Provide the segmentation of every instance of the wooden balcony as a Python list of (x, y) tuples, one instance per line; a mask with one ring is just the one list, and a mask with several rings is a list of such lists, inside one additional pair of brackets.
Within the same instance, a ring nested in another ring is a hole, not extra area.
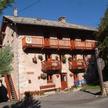
[(74, 42), (73, 46), (74, 44), (74, 49), (78, 49), (89, 50), (95, 49), (96, 45), (96, 42), (91, 40), (82, 41), (80, 40), (76, 40), (72, 42)]
[(45, 38), (41, 36), (27, 36), (29, 37), (25, 36), (27, 37), (23, 37), (22, 41), (22, 45), (23, 49), (30, 48), (48, 48), (57, 49), (61, 49), (76, 50), (91, 50), (95, 49), (96, 45), (96, 42), (92, 40), (81, 41), (80, 39), (71, 40), (68, 38), (65, 39), (64, 37), (61, 41), (61, 39), (53, 38)]
[(54, 71), (61, 70), (61, 62), (57, 60), (52, 59), (48, 59), (50, 60), (44, 61), (42, 63), (42, 70), (43, 72)]
[(42, 48), (43, 47), (44, 39), (45, 38), (41, 37), (36, 36), (38, 37), (32, 36), (33, 37), (29, 36), (27, 38), (27, 36), (23, 38), (22, 41), (22, 45), (24, 49), (29, 48)]
[(69, 70), (75, 71), (73, 70), (78, 69), (79, 69), (79, 70), (87, 68), (86, 67), (86, 66), (84, 62), (84, 60), (75, 60), (77, 61), (73, 60), (70, 62), (69, 63)]
[(59, 48), (62, 49), (71, 49), (71, 41), (67, 39), (61, 39), (63, 40), (59, 40)]
[(49, 46), (50, 48), (54, 48), (58, 49), (59, 47), (59, 40), (57, 39), (49, 39)]
[(93, 41), (88, 40), (88, 42), (86, 39), (85, 44), (85, 48), (89, 50), (95, 49), (96, 47), (96, 43), (97, 42)]
[(74, 49), (86, 49), (86, 48), (85, 44), (86, 45), (85, 41), (77, 40), (73, 41), (74, 43)]

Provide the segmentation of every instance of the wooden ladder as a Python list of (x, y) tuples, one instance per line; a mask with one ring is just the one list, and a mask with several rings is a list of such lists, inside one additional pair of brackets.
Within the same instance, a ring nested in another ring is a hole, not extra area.
[(13, 81), (11, 75), (5, 75), (5, 80), (6, 84), (9, 97), (10, 100), (18, 100), (17, 93), (16, 93)]

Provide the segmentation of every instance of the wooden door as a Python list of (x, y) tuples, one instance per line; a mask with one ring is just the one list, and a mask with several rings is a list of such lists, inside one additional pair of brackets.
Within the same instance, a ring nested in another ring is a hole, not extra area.
[(53, 82), (52, 79), (52, 75), (47, 75), (47, 83), (52, 83)]
[(65, 73), (61, 73), (61, 89), (63, 90), (67, 88), (67, 74)]

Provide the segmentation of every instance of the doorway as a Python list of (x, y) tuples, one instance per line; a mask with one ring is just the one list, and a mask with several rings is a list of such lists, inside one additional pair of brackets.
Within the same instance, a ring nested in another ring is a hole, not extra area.
[(67, 73), (61, 73), (61, 89), (63, 90), (67, 88)]

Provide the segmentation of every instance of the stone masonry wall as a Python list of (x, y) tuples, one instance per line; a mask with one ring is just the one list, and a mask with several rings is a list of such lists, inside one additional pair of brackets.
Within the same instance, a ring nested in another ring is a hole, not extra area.
[(10, 45), (10, 46), (12, 49), (13, 55), (14, 55), (12, 64), (13, 70), (11, 73), (12, 78), (15, 88), (15, 89), (17, 93), (17, 96), (19, 94), (19, 90), (18, 87), (19, 89), (18, 82), (18, 58), (17, 45), (17, 35), (15, 31), (13, 30), (8, 26), (7, 25), (5, 32), (5, 37), (3, 41), (3, 46), (5, 46)]
[[(39, 78), (41, 74), (42, 73), (43, 73), (41, 70), (41, 62), (38, 57), (40, 55), (44, 56), (43, 57), (43, 59), (45, 59), (45, 55), (43, 54), (44, 55), (37, 53), (27, 53), (23, 51), (22, 46), (22, 40), (23, 36), (19, 36), (18, 39), (18, 44), (19, 42), (18, 47), (18, 53), (19, 53), (18, 57), (19, 63), (19, 68), (18, 66), (19, 70), (19, 80), (20, 94), (22, 94), (26, 91), (39, 91), (40, 89), (40, 85), (44, 85), (48, 82), (46, 80), (40, 79)], [(32, 58), (35, 56), (37, 60), (37, 63), (33, 63)]]

